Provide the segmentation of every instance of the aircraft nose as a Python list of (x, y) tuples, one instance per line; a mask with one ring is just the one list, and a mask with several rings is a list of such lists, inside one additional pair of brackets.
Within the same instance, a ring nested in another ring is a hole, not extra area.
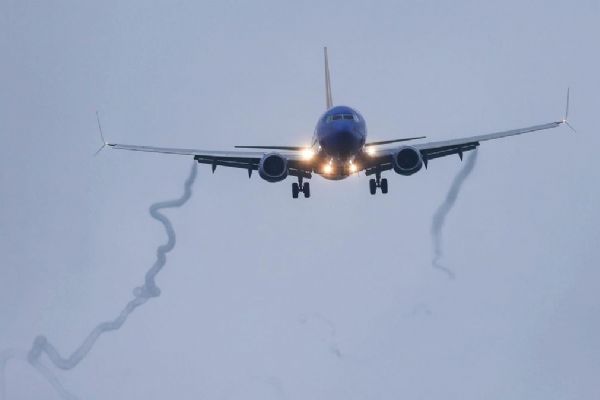
[(361, 146), (361, 141), (359, 136), (355, 133), (353, 129), (340, 129), (324, 138), (321, 144), (326, 151), (333, 156), (345, 158), (357, 152)]

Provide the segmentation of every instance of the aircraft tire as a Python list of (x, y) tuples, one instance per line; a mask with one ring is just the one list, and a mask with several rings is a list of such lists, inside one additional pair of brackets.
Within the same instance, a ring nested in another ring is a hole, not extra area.
[(369, 183), (369, 187), (371, 195), (375, 195), (377, 188), (375, 179), (370, 179)]
[(299, 187), (298, 183), (293, 183), (292, 186), (292, 195), (294, 199), (298, 198), (299, 192)]
[(303, 191), (305, 199), (306, 198), (310, 198), (310, 184), (307, 182), (303, 184)]
[(385, 178), (381, 180), (381, 190), (383, 194), (387, 194), (388, 192), (388, 180)]

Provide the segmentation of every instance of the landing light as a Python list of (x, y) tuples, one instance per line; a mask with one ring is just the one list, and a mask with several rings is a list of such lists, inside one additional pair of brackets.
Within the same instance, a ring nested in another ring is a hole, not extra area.
[(333, 166), (330, 164), (325, 164), (323, 168), (323, 171), (327, 174), (331, 174), (333, 171)]
[(350, 163), (349, 168), (350, 172), (353, 173), (357, 172), (357, 167), (354, 163)]
[(374, 156), (376, 152), (374, 147), (366, 147), (366, 153), (370, 156)]
[(310, 160), (314, 157), (315, 153), (313, 150), (313, 149), (308, 148), (302, 150), (301, 155), (304, 160)]

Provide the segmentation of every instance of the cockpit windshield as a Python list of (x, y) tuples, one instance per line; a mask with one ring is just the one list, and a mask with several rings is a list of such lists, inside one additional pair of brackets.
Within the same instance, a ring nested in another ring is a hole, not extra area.
[(354, 114), (333, 114), (335, 115), (330, 115), (326, 118), (326, 122), (329, 122), (339, 120), (351, 120), (358, 121), (358, 117)]

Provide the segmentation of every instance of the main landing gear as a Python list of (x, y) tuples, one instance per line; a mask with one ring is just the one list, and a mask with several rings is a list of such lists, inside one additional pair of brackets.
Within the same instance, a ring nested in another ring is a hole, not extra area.
[(303, 183), (303, 177), (298, 177), (298, 183), (293, 183), (292, 186), (292, 195), (294, 199), (298, 198), (299, 197), (299, 193), (301, 192), (303, 193), (305, 198), (309, 198), (310, 196), (310, 186), (309, 182), (307, 182)]
[(384, 194), (388, 194), (388, 182), (386, 178), (382, 179), (381, 178), (381, 174), (380, 172), (376, 172), (376, 178), (374, 179), (370, 179), (369, 184), (370, 194), (375, 195), (378, 187), (381, 188), (381, 192)]

